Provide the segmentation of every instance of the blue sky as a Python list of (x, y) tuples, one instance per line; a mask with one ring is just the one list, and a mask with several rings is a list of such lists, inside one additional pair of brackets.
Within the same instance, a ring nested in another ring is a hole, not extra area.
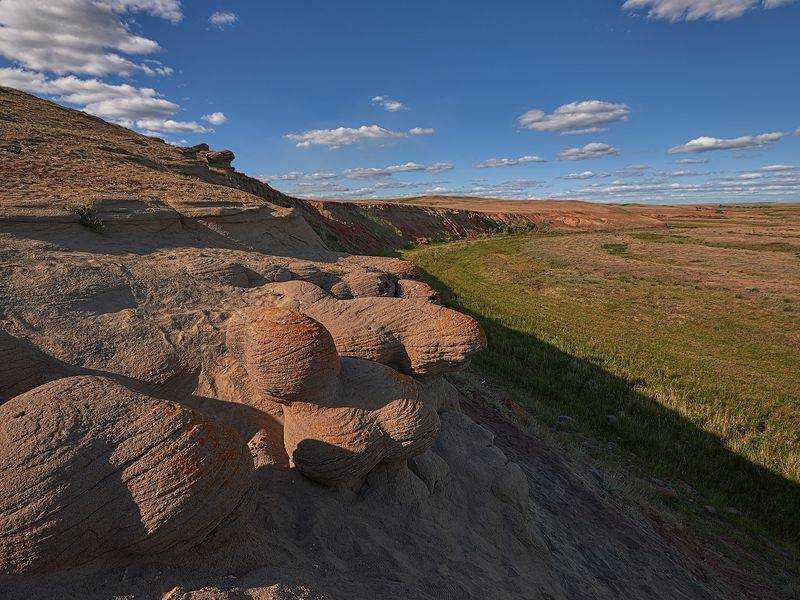
[(183, 145), (204, 141), (236, 151), (236, 167), (294, 195), (339, 198), (393, 197), (435, 192), (511, 198), (579, 198), (595, 201), (697, 202), (800, 201), (800, 76), (800, 3), (789, 0), (579, 0), (552, 2), (427, 2), (311, 1), (284, 3), (263, 1), (93, 0), (0, 0), (0, 81)]

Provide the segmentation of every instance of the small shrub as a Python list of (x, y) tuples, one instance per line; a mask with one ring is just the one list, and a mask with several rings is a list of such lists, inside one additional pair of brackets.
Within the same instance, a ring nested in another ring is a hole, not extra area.
[(105, 230), (105, 223), (92, 212), (92, 205), (82, 205), (70, 204), (66, 206), (66, 210), (78, 216), (80, 224), (85, 227), (98, 234), (102, 234)]
[(629, 245), (626, 243), (606, 243), (600, 247), (607, 252), (612, 255), (624, 257), (629, 257)]

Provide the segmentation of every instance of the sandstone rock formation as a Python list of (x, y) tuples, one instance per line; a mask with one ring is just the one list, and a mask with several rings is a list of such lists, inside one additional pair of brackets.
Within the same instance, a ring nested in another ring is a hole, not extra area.
[(388, 274), (378, 270), (353, 270), (342, 275), (339, 281), (330, 290), (333, 295), (341, 299), (350, 299), (358, 297), (394, 297), (396, 293), (396, 285), (394, 279)]
[(436, 290), (426, 283), (417, 280), (409, 279), (399, 279), (396, 283), (396, 296), (401, 298), (425, 300), (434, 303), (439, 303), (440, 299)]
[(104, 378), (86, 376), (56, 380), (0, 405), (0, 575), (39, 573), (65, 569), (100, 559), (152, 559), (201, 544), (217, 529), (247, 507), (253, 472), (252, 461), (243, 440), (236, 434), (179, 405), (136, 393)]
[(216, 151), (202, 150), (197, 152), (197, 156), (205, 160), (210, 166), (218, 168), (228, 169), (232, 169), (231, 163), (235, 158), (235, 154), (229, 150)]
[(294, 309), (309, 315), (324, 325), (330, 331), (340, 355), (374, 361), (391, 366), (404, 373), (412, 375), (434, 375), (460, 370), (467, 366), (471, 357), (486, 345), (485, 335), (475, 320), (470, 317), (425, 301), (395, 298), (357, 298), (350, 300), (337, 300), (316, 286), (307, 282), (292, 281), (264, 286), (265, 301), (271, 300), (274, 305)]
[(426, 402), (416, 381), (382, 364), (353, 358), (340, 359), (332, 337), (320, 323), (293, 310), (269, 308), (251, 308), (234, 315), (228, 327), (228, 349), (234, 360), (241, 360), (251, 390), (249, 400), (266, 415), (274, 413), (273, 403), (283, 404), (283, 440), (287, 454), (298, 469), (311, 479), (326, 484), (352, 484), (360, 481), (379, 464), (397, 462), (422, 453), (432, 444), (438, 431), (438, 416), (433, 402)]

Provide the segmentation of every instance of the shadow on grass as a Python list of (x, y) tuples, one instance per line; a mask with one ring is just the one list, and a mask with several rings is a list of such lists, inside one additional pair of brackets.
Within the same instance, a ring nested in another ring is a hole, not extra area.
[(727, 448), (723, 439), (704, 430), (654, 399), (636, 390), (637, 381), (620, 377), (591, 362), (571, 355), (533, 335), (513, 329), (496, 320), (470, 310), (446, 284), (425, 271), (424, 278), (439, 291), (445, 305), (470, 315), (479, 321), (486, 331), (489, 347), (474, 359), (473, 367), (480, 372), (497, 379), (524, 404), (539, 404), (545, 413), (566, 414), (576, 419), (580, 428), (599, 441), (615, 443), (616, 447), (639, 458), (648, 472), (669, 482), (685, 482), (704, 495), (719, 509), (735, 508), (744, 518), (728, 515), (754, 531), (784, 542), (797, 552), (800, 545), (800, 484), (751, 462)]

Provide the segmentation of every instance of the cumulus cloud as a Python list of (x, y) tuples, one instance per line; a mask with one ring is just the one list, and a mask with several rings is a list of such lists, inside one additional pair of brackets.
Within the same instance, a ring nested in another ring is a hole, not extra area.
[(62, 103), (80, 108), (86, 112), (124, 126), (138, 129), (147, 135), (158, 135), (162, 133), (192, 133), (199, 134), (212, 132), (214, 130), (194, 121), (179, 121), (171, 118), (179, 111), (179, 105), (161, 97), (153, 88), (140, 88), (125, 84), (111, 84), (95, 79), (82, 79), (71, 75), (63, 77), (49, 79), (42, 74), (14, 68), (0, 68), (0, 85), (16, 88), (34, 94), (52, 97)]
[(257, 176), (256, 178), (264, 182), (283, 181), (296, 181), (300, 180), (313, 181), (322, 181), (334, 179), (338, 177), (337, 173), (319, 171), (308, 173), (301, 171), (292, 171), (280, 174), (266, 175)]
[(328, 180), (337, 178), (338, 176), (336, 173), (319, 171), (317, 172), (308, 173), (305, 175), (305, 179), (318, 181), (323, 180)]
[(412, 136), (424, 136), (431, 135), (435, 134), (435, 128), (427, 128), (415, 127), (410, 129), (408, 133)]
[(380, 106), (386, 110), (390, 112), (395, 112), (403, 110), (407, 110), (407, 106), (400, 101), (381, 95), (383, 96), (376, 96), (372, 98), (371, 102), (376, 105)]
[(581, 147), (565, 149), (556, 156), (559, 161), (576, 161), (615, 155), (619, 153), (617, 149), (610, 145), (603, 143), (590, 143)]
[(761, 171), (772, 172), (787, 172), (792, 171), (796, 169), (796, 167), (789, 165), (783, 165), (777, 164), (775, 165), (769, 165), (762, 167)]
[(597, 173), (590, 171), (584, 171), (582, 172), (575, 172), (564, 175), (559, 177), (560, 179), (569, 180), (583, 180), (595, 178), (605, 178), (611, 176), (607, 173)]
[(35, 94), (54, 97), (61, 102), (82, 108), (86, 112), (117, 122), (144, 119), (167, 118), (175, 114), (179, 109), (178, 105), (163, 98), (152, 88), (139, 88), (126, 84), (113, 85), (94, 79), (82, 79), (72, 76), (49, 79), (42, 74), (14, 68), (0, 68), (0, 84)]
[(598, 132), (602, 130), (601, 126), (616, 122), (628, 120), (630, 112), (627, 105), (597, 100), (589, 100), (562, 105), (549, 114), (540, 109), (531, 109), (517, 119), (518, 125), (522, 128), (543, 132), (549, 131), (564, 134), (581, 134)]
[(400, 173), (416, 172), (435, 173), (451, 170), (454, 168), (452, 164), (440, 162), (429, 165), (425, 165), (412, 162), (408, 162), (403, 164), (389, 166), (381, 168), (371, 168), (363, 167), (348, 169), (341, 174), (348, 179), (373, 179), (390, 177), (395, 174)]
[(757, 149), (765, 147), (787, 136), (785, 132), (774, 132), (755, 135), (750, 135), (727, 139), (723, 139), (704, 136), (696, 138), (682, 145), (671, 148), (668, 152), (669, 154), (690, 153), (700, 153), (712, 151), (725, 150)]
[(150, 132), (169, 133), (206, 133), (213, 131), (194, 121), (177, 121), (170, 119), (165, 119), (149, 118), (137, 120), (135, 123), (136, 128)]
[(283, 173), (282, 174), (260, 175), (255, 177), (260, 180), (265, 182), (280, 181), (294, 181), (302, 179), (305, 175), (305, 172), (295, 171)]
[(228, 123), (229, 119), (224, 113), (220, 112), (215, 112), (203, 116), (202, 119), (207, 122), (213, 125), (222, 125)]
[(690, 177), (705, 176), (711, 174), (708, 172), (700, 172), (685, 170), (678, 170), (676, 171), (658, 171), (656, 174), (660, 176), (667, 177)]
[[(94, 4), (102, 8), (118, 13), (123, 13), (129, 11), (143, 11), (170, 21), (176, 23), (182, 20), (183, 16), (181, 10), (180, 0), (93, 0)], [(52, 0), (48, 0), (48, 4), (52, 4)]]
[(238, 21), (238, 17), (235, 13), (226, 11), (216, 11), (209, 18), (209, 23), (216, 27), (221, 29), (234, 24)]
[(282, 138), (295, 142), (297, 147), (306, 148), (317, 145), (325, 146), (331, 149), (335, 149), (365, 141), (399, 139), (409, 136), (430, 135), (436, 132), (432, 129), (412, 128), (408, 133), (389, 130), (377, 125), (363, 125), (357, 128), (340, 127), (333, 129), (319, 129), (298, 133), (287, 133)]
[(530, 163), (539, 163), (546, 162), (546, 160), (540, 157), (532, 155), (523, 156), (514, 158), (491, 158), (476, 164), (475, 168), (481, 169), (511, 166), (515, 166)]
[(635, 164), (627, 167), (627, 169), (635, 171), (644, 171), (650, 169), (649, 165), (641, 164)]
[(772, 173), (756, 174), (749, 172), (744, 172), (734, 176), (717, 178), (695, 183), (680, 182), (664, 179), (636, 182), (615, 181), (608, 185), (595, 183), (576, 189), (554, 194), (553, 197), (581, 198), (608, 201), (683, 202), (756, 201), (768, 199), (775, 201), (800, 201), (800, 177), (793, 173)]
[(133, 32), (124, 18), (132, 13), (145, 13), (174, 22), (180, 21), (182, 17), (180, 2), (176, 0), (3, 0), (0, 4), (0, 55), (33, 70), (63, 74), (68, 72), (95, 75), (128, 75), (134, 72), (167, 75), (173, 70), (151, 61), (136, 62), (130, 56), (150, 55), (162, 50), (157, 42)]
[(682, 158), (684, 159), (679, 159), (675, 161), (678, 164), (705, 164), (709, 163), (709, 158)]
[(452, 190), (449, 192), (462, 196), (474, 196), (486, 198), (492, 198), (518, 200), (532, 199), (530, 190), (544, 187), (546, 183), (541, 181), (528, 179), (515, 179), (496, 184), (476, 184), (471, 187), (462, 189)]
[(649, 18), (667, 20), (671, 22), (686, 21), (692, 21), (701, 19), (714, 20), (728, 20), (740, 17), (748, 11), (759, 8), (772, 9), (793, 3), (797, 0), (748, 0), (628, 0), (622, 5), (622, 9), (630, 12), (645, 12)]
[(324, 146), (335, 149), (367, 140), (378, 140), (395, 139), (405, 137), (404, 133), (386, 129), (377, 125), (364, 125), (357, 128), (340, 127), (333, 129), (318, 129), (300, 133), (290, 133), (283, 135), (284, 139), (295, 142), (297, 147), (306, 148), (317, 145)]
[(390, 179), (378, 181), (373, 184), (352, 188), (342, 184), (333, 182), (301, 182), (295, 185), (289, 192), (306, 197), (344, 199), (360, 199), (386, 197), (390, 195), (396, 197), (430, 193), (431, 189), (447, 189), (433, 186), (440, 186), (447, 183), (446, 181), (434, 182), (406, 182)]

